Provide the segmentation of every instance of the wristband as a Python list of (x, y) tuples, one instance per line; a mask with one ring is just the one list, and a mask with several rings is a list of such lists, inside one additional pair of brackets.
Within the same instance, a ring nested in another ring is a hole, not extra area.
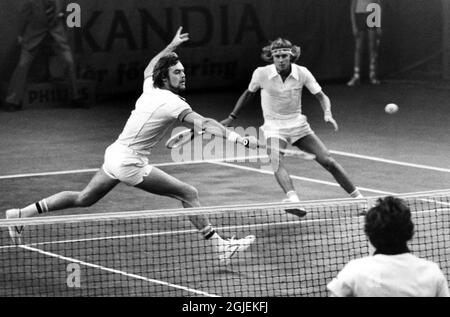
[(240, 137), (241, 136), (237, 133), (233, 131), (231, 131), (228, 135), (227, 140), (233, 143), (237, 143), (237, 141)]
[(235, 114), (232, 113), (228, 116), (231, 117), (233, 120), (237, 118)]

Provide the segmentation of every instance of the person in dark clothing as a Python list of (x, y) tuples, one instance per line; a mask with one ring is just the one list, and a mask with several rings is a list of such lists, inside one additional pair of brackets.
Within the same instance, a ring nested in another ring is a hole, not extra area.
[(22, 109), (22, 105), (28, 73), (34, 59), (40, 49), (48, 38), (52, 40), (54, 45), (52, 45), (63, 58), (67, 65), (71, 88), (71, 102), (72, 106), (83, 106), (77, 88), (74, 59), (69, 45), (64, 23), (64, 8), (62, 0), (27, 0), (21, 9), (18, 41), (21, 46), (20, 58), (11, 78), (9, 84), (5, 101), (4, 107), (6, 111), (17, 111)]
[[(368, 39), (369, 63), (369, 83), (375, 85), (380, 84), (378, 77), (378, 54), (382, 32), (381, 29), (381, 25), (370, 25), (367, 20), (372, 11), (371, 11), (374, 6), (381, 8), (381, 0), (352, 0), (351, 5), (351, 15), (352, 29), (355, 40), (354, 65), (354, 73), (347, 85), (351, 87), (361, 84), (361, 68), (363, 52), (363, 45), (366, 37)], [(379, 13), (381, 15), (381, 9)]]

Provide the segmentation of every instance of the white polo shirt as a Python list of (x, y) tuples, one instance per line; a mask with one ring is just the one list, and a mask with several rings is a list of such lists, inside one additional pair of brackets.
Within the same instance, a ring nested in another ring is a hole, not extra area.
[(420, 258), (410, 253), (404, 253), (396, 255), (387, 255), (379, 254), (350, 261), (342, 270), (327, 286), (328, 290), (338, 296), (371, 297), (449, 297), (450, 295), (446, 278), (436, 263)]
[(258, 67), (253, 73), (251, 81), (248, 88), (249, 91), (254, 92), (261, 88), (261, 102), (264, 118), (266, 123), (284, 121), (288, 122), (302, 117), (301, 99), (303, 86), (306, 86), (312, 94), (316, 94), (322, 90), (321, 87), (309, 70), (305, 67), (300, 66), (296, 64), (291, 64), (291, 73), (284, 82), (278, 73), (274, 64), (263, 67)]
[(151, 76), (144, 80), (143, 93), (136, 102), (135, 108), (132, 112), (122, 132), (115, 143), (121, 144), (126, 146), (141, 154), (146, 155), (150, 154), (150, 149), (158, 143), (181, 115), (184, 115), (192, 111), (191, 107), (178, 95), (168, 90), (154, 87), (152, 78)]

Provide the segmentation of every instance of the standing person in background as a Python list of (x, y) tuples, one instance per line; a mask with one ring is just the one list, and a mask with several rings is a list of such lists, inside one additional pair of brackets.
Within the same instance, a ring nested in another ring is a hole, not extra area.
[(361, 66), (363, 54), (363, 46), (366, 36), (368, 39), (369, 61), (369, 82), (375, 85), (380, 83), (377, 76), (378, 70), (378, 56), (381, 34), (382, 34), (381, 25), (370, 25), (368, 22), (368, 17), (374, 12), (372, 6), (376, 4), (380, 10), (379, 14), (381, 15), (381, 0), (352, 0), (351, 5), (351, 19), (352, 29), (355, 40), (354, 65), (354, 72), (353, 76), (347, 84), (350, 87), (357, 85), (361, 83)]
[(443, 273), (436, 263), (418, 257), (412, 254), (408, 248), (407, 243), (414, 236), (414, 225), (411, 219), (411, 211), (404, 201), (398, 198), (390, 196), (378, 199), (377, 204), (368, 211), (365, 217), (365, 232), (370, 242), (376, 249), (374, 255), (350, 261), (334, 279), (327, 286), (331, 296), (347, 297), (450, 297), (448, 283)]
[(28, 73), (32, 63), (37, 54), (40, 47), (42, 47), (46, 39), (50, 37), (53, 41), (52, 46), (60, 53), (68, 67), (68, 73), (70, 81), (72, 96), (71, 105), (77, 107), (84, 107), (77, 89), (76, 77), (74, 59), (69, 45), (64, 23), (64, 8), (62, 0), (26, 0), (21, 10), (19, 17), (19, 32), (18, 41), (21, 47), (20, 58), (16, 67), (10, 80), (4, 105), (4, 111), (18, 111), (22, 109), (22, 105)]
[(269, 45), (263, 48), (262, 58), (271, 65), (257, 68), (253, 73), (252, 78), (247, 90), (241, 95), (229, 117), (220, 122), (228, 127), (236, 118), (241, 108), (250, 103), (259, 91), (261, 95), (261, 105), (263, 112), (264, 124), (261, 128), (264, 133), (268, 149), (267, 150), (276, 180), (286, 195), (285, 202), (300, 202), (291, 178), (284, 164), (283, 158), (277, 148), (286, 149), (288, 145), (293, 145), (303, 151), (314, 154), (318, 163), (330, 173), (344, 190), (353, 198), (364, 198), (359, 190), (355, 187), (344, 169), (330, 154), (327, 148), (310, 127), (306, 116), (302, 114), (302, 91), (305, 86), (317, 99), (323, 111), (325, 122), (331, 124), (337, 132), (338, 126), (332, 115), (330, 100), (309, 70), (305, 67), (295, 64), (300, 56), (300, 47), (292, 44), (288, 39), (278, 38)]

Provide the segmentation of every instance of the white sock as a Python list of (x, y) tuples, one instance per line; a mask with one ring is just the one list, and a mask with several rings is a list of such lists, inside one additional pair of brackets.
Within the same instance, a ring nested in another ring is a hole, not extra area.
[(296, 192), (294, 191), (290, 191), (286, 193), (286, 194), (288, 198), (291, 202), (300, 202), (300, 200)]
[(351, 193), (350, 194), (351, 197), (354, 198), (364, 198), (364, 197), (360, 192), (358, 189), (354, 189), (356, 190)]
[(24, 217), (30, 217), (34, 216), (38, 214), (45, 213), (49, 211), (48, 208), (45, 198), (35, 203), (29, 205), (21, 209), (22, 215)]

